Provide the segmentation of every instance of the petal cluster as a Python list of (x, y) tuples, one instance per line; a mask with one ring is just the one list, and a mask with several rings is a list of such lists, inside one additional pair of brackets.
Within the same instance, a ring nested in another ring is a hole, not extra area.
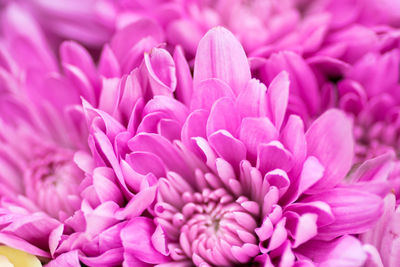
[(108, 0), (58, 1), (0, 1), (0, 199), (0, 263), (5, 266), (150, 266), (166, 267), (175, 266), (227, 267), (232, 266), (399, 266), (400, 260), (397, 249), (400, 181), (400, 86), (400, 5), (391, 0), (343, 1), (321, 0), (311, 1), (242, 0), (192, 1), (171, 0), (165, 1)]

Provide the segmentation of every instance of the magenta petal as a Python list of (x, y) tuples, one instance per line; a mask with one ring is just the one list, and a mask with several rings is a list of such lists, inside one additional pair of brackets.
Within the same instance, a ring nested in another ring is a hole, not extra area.
[(288, 102), (289, 92), (289, 78), (287, 72), (283, 71), (274, 78), (271, 83), (267, 91), (267, 99), (268, 109), (271, 120), (275, 125), (278, 130), (279, 130), (283, 122), (285, 115)]
[(128, 202), (124, 208), (116, 212), (115, 216), (120, 219), (129, 218), (133, 218), (140, 215), (154, 202), (156, 195), (157, 190), (156, 186), (152, 186), (142, 190), (137, 194), (132, 197), (132, 199)]
[(311, 213), (306, 213), (298, 217), (293, 237), (295, 241), (293, 247), (295, 248), (311, 239), (312, 238), (317, 235), (318, 231), (317, 221), (318, 217), (318, 215)]
[(366, 192), (342, 188), (338, 188), (336, 189), (328, 190), (322, 193), (311, 196), (304, 199), (304, 202), (313, 201), (322, 201), (326, 203), (331, 207), (333, 215), (335, 216), (335, 221), (331, 224), (321, 227), (318, 231), (319, 233), (318, 238), (326, 240), (329, 240), (344, 234), (356, 234), (365, 232), (375, 225), (377, 221), (382, 214), (383, 210), (383, 201), (379, 196)]
[(100, 57), (98, 69), (100, 74), (107, 78), (120, 77), (121, 75), (121, 70), (117, 59), (114, 53), (108, 44), (105, 44), (104, 46)]
[(168, 118), (177, 120), (178, 122), (183, 124), (187, 117), (188, 113), (188, 108), (180, 102), (172, 98), (165, 96), (156, 96), (147, 103), (143, 111), (143, 115), (147, 115), (155, 112), (159, 112), (163, 114)]
[(267, 90), (266, 86), (259, 81), (255, 79), (251, 79), (248, 83), (245, 90), (242, 90), (238, 96), (236, 102), (236, 106), (238, 111), (242, 117), (262, 117), (266, 116), (267, 103), (266, 96), (266, 90)]
[(195, 62), (194, 71), (194, 88), (196, 88), (201, 81), (211, 78), (217, 78), (227, 83), (232, 88), (237, 96), (246, 86), (251, 77), (249, 64), (245, 53), (241, 45), (231, 32), (222, 27), (216, 27), (207, 32), (205, 36), (201, 40), (198, 45)]
[(93, 175), (93, 185), (96, 192), (101, 202), (113, 201), (116, 203), (121, 205), (123, 202), (123, 197), (119, 188), (115, 182), (115, 176), (114, 171), (108, 168), (104, 167), (99, 167), (94, 170)]
[(122, 245), (120, 237), (120, 232), (124, 227), (126, 224), (126, 222), (122, 222), (112, 226), (98, 234), (99, 245), (98, 247), (100, 251), (106, 251), (114, 248), (118, 248)]
[(126, 252), (131, 254), (135, 257), (144, 262), (153, 264), (164, 263), (169, 261), (167, 257), (158, 252), (154, 247), (152, 243), (152, 235), (156, 228), (152, 220), (144, 217), (137, 217), (130, 220), (129, 222), (121, 232), (121, 238), (124, 248)]
[[(320, 98), (317, 81), (311, 69), (301, 56), (291, 51), (285, 51), (274, 54), (270, 57), (265, 65), (265, 71), (268, 81), (272, 81), (275, 76), (283, 70), (288, 71), (290, 82), (290, 98), (289, 103), (295, 103), (296, 98), (302, 99), (300, 107), (296, 107), (297, 114), (304, 114), (313, 115), (317, 114), (320, 107)], [(288, 106), (293, 109), (293, 104)]]
[(97, 71), (94, 63), (91, 56), (86, 49), (79, 44), (75, 42), (71, 41), (67, 41), (62, 43), (60, 47), (60, 51), (61, 59), (63, 64), (73, 65), (79, 69), (88, 77), (90, 82), (95, 82), (97, 78)]
[(142, 39), (148, 37), (152, 37), (158, 42), (162, 42), (164, 38), (163, 31), (159, 25), (152, 20), (148, 19), (140, 19), (125, 27), (117, 32), (114, 36), (111, 41), (111, 47), (120, 63), (123, 61), (130, 49)]
[(191, 177), (191, 170), (187, 168), (184, 160), (181, 156), (178, 149), (165, 138), (156, 134), (141, 133), (132, 138), (128, 143), (129, 148), (134, 152), (147, 152), (152, 153), (160, 158), (168, 169), (169, 170), (176, 172), (186, 177)]
[(324, 177), (313, 186), (310, 188), (308, 192), (313, 193), (319, 192), (320, 190), (335, 186), (341, 181), (350, 169), (352, 164), (354, 145), (351, 123), (344, 113), (338, 110), (332, 109), (323, 114), (311, 125), (306, 134), (308, 150), (308, 154), (316, 157), (322, 164), (325, 168)]
[(139, 174), (146, 175), (150, 172), (152, 172), (155, 176), (160, 177), (164, 177), (166, 174), (166, 169), (165, 165), (160, 158), (152, 153), (146, 152), (134, 152), (128, 155), (127, 154), (126, 160), (133, 170), (139, 173)]
[(96, 265), (112, 267), (113, 266), (118, 266), (122, 263), (123, 259), (123, 252), (124, 252), (123, 248), (116, 248), (105, 251), (103, 254), (95, 257), (89, 257), (81, 255), (79, 257), (81, 261), (85, 264), (89, 266), (96, 266)]
[(184, 56), (182, 48), (179, 45), (175, 50), (173, 56), (176, 68), (176, 72), (177, 86), (175, 93), (178, 100), (183, 103), (187, 106), (190, 106), (193, 90), (193, 83), (191, 74), (189, 66)]
[(183, 126), (182, 125), (181, 136), (182, 141), (187, 147), (191, 147), (191, 141), (190, 141), (192, 137), (199, 137), (206, 138), (206, 125), (208, 117), (208, 112), (204, 110), (197, 110), (190, 113), (190, 114), (187, 118)]
[(211, 79), (204, 80), (199, 83), (193, 93), (191, 104), (191, 110), (202, 109), (209, 111), (215, 102), (219, 99), (223, 97), (228, 97), (233, 101), (235, 97), (231, 89), (226, 83), (221, 80), (214, 78), (209, 78)]
[(164, 95), (168, 96), (175, 91), (177, 82), (175, 72), (175, 64), (171, 55), (167, 51), (163, 49), (153, 48), (149, 56), (147, 53), (144, 56), (144, 63), (148, 72), (149, 76), (149, 82), (152, 89), (153, 95)]
[(249, 153), (249, 159), (255, 163), (257, 155), (258, 148), (261, 144), (265, 144), (269, 142), (278, 138), (278, 132), (274, 126), (268, 118), (244, 118), (241, 123), (239, 137), (241, 141), (245, 144), (247, 149)]
[(165, 232), (159, 224), (156, 228), (156, 229), (152, 235), (151, 240), (152, 238), (152, 243), (155, 249), (162, 254), (166, 256), (170, 253), (169, 252), (167, 246), (168, 243), (166, 238), (166, 234)]
[(62, 235), (64, 230), (64, 226), (65, 225), (61, 224), (51, 232), (49, 236), (49, 248), (51, 256), (53, 257), (56, 250), (61, 240)]
[(236, 136), (236, 132), (238, 128), (240, 121), (239, 116), (234, 108), (234, 102), (230, 98), (224, 97), (216, 101), (212, 108), (208, 119), (206, 128), (207, 136), (209, 136), (213, 133), (219, 130), (223, 129), (228, 131), (234, 136)]
[(263, 173), (270, 171), (274, 169), (279, 168), (287, 172), (289, 172), (293, 166), (293, 158), (291, 153), (283, 147), (283, 145), (278, 141), (273, 141), (267, 144), (261, 144), (258, 148), (257, 164), (257, 168)]
[(320, 227), (331, 224), (335, 221), (335, 218), (330, 207), (327, 203), (320, 201), (316, 201), (314, 202), (302, 203), (298, 203), (290, 204), (286, 209), (286, 211), (292, 211), (300, 215), (308, 213), (318, 214), (317, 226)]
[(361, 244), (359, 240), (352, 236), (346, 235), (332, 241), (327, 242), (323, 241), (315, 241), (313, 240), (308, 242), (295, 250), (310, 259), (319, 266), (327, 266), (348, 267), (363, 266), (363, 265), (367, 258), (366, 252), (363, 249)]
[(58, 266), (73, 267), (80, 266), (80, 264), (77, 250), (72, 250), (74, 251), (71, 251), (63, 253), (47, 264), (46, 263), (46, 267), (60, 267)]
[(210, 135), (208, 139), (210, 144), (218, 154), (221, 157), (233, 165), (231, 166), (239, 167), (240, 162), (246, 158), (246, 148), (243, 143), (235, 138), (228, 132), (224, 130), (220, 130)]
[(286, 124), (282, 130), (281, 129), (280, 139), (283, 145), (292, 153), (294, 159), (295, 165), (301, 165), (306, 157), (307, 151), (307, 146), (306, 139), (304, 133), (304, 126), (303, 122), (301, 118), (295, 115), (290, 115), (288, 120)]
[(12, 234), (2, 233), (0, 233), (0, 243), (26, 252), (34, 255), (43, 257), (48, 258), (50, 258), (50, 254), (47, 252), (34, 246), (23, 239), (19, 238)]

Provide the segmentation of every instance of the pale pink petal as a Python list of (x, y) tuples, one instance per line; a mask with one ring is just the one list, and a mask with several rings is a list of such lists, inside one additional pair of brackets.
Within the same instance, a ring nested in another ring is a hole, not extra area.
[(318, 238), (329, 240), (344, 234), (356, 234), (365, 232), (373, 227), (383, 212), (383, 201), (379, 196), (366, 192), (342, 188), (338, 188), (325, 191), (322, 193), (308, 197), (303, 201), (322, 201), (326, 203), (331, 207), (335, 220), (332, 224), (319, 228), (318, 233)]
[(240, 121), (239, 116), (234, 108), (234, 102), (229, 98), (225, 97), (221, 98), (215, 102), (211, 110), (210, 114), (208, 118), (206, 129), (207, 135), (208, 136), (217, 131), (222, 129), (226, 130), (234, 136), (236, 136)]
[(352, 236), (345, 235), (339, 238), (329, 242), (323, 241), (310, 241), (295, 250), (310, 259), (315, 263), (319, 264), (319, 266), (352, 267), (362, 267), (367, 258), (367, 256), (359, 240)]
[(208, 139), (211, 145), (220, 157), (221, 157), (227, 161), (233, 166), (238, 167), (242, 160), (246, 159), (246, 148), (243, 143), (235, 138), (228, 132), (224, 130), (220, 130), (210, 135)]
[(210, 111), (214, 103), (219, 99), (223, 97), (228, 97), (233, 101), (235, 97), (232, 90), (226, 83), (221, 80), (215, 78), (211, 78), (202, 81), (196, 86), (196, 90), (194, 90), (190, 106), (192, 110), (198, 109), (202, 109)]
[(150, 86), (152, 90), (153, 95), (165, 95), (169, 96), (173, 92), (175, 91), (177, 82), (175, 72), (175, 64), (172, 57), (166, 50), (157, 48), (153, 48), (149, 54), (145, 53), (144, 58), (144, 63), (147, 69)]
[(345, 114), (338, 110), (333, 109), (326, 112), (315, 121), (308, 130), (306, 134), (308, 154), (316, 157), (325, 168), (324, 177), (308, 190), (308, 192), (313, 193), (319, 192), (320, 190), (332, 187), (336, 185), (342, 180), (349, 170), (352, 164), (354, 145), (351, 122), (346, 118)]
[(276, 140), (278, 137), (278, 132), (274, 126), (268, 118), (244, 118), (241, 123), (239, 137), (241, 141), (245, 144), (248, 151), (248, 159), (253, 162), (255, 162), (257, 157), (257, 152), (260, 145), (268, 143), (273, 140)]
[(157, 251), (154, 247), (152, 243), (152, 235), (156, 228), (152, 220), (144, 217), (137, 217), (132, 219), (131, 219), (124, 229), (123, 228), (121, 232), (121, 236), (122, 242), (127, 253), (129, 253), (144, 262), (153, 264), (164, 263), (169, 259)]
[(236, 102), (236, 106), (238, 111), (242, 117), (262, 117), (266, 116), (267, 102), (266, 97), (266, 93), (267, 89), (265, 85), (259, 81), (255, 79), (251, 79), (248, 83), (245, 90), (242, 90), (238, 96)]
[(279, 130), (283, 122), (285, 115), (288, 102), (289, 92), (289, 78), (287, 72), (284, 71), (279, 74), (272, 80), (270, 85), (267, 91), (267, 100), (268, 112), (270, 116), (271, 120), (275, 125), (278, 130)]
[(120, 67), (117, 59), (114, 53), (108, 44), (105, 44), (102, 51), (99, 62), (98, 69), (100, 75), (102, 75), (107, 78), (120, 77), (121, 73)]
[(193, 82), (188, 63), (186, 60), (181, 47), (177, 46), (175, 49), (173, 56), (176, 68), (176, 73), (177, 85), (175, 93), (178, 100), (183, 103), (187, 106), (190, 106), (193, 90)]
[(194, 71), (194, 88), (196, 88), (201, 81), (211, 78), (218, 78), (225, 82), (232, 88), (236, 95), (246, 88), (247, 83), (251, 78), (250, 69), (245, 52), (240, 44), (233, 34), (224, 28), (220, 27), (217, 27), (210, 30), (202, 39), (199, 43), (196, 55)]
[(257, 168), (263, 173), (270, 171), (274, 169), (279, 168), (287, 172), (291, 170), (293, 166), (293, 157), (291, 153), (283, 147), (283, 145), (278, 141), (273, 141), (266, 144), (262, 144), (258, 147), (257, 164)]
[(57, 266), (73, 267), (80, 266), (80, 264), (77, 250), (73, 250), (65, 253), (63, 253), (47, 264), (45, 265), (48, 267), (59, 267)]
[(116, 248), (105, 251), (104, 253), (103, 253), (95, 257), (89, 257), (81, 255), (79, 257), (80, 260), (85, 264), (89, 266), (101, 265), (102, 266), (109, 266), (109, 267), (113, 266), (117, 266), (121, 264), (123, 260), (123, 255), (124, 249), (122, 248)]

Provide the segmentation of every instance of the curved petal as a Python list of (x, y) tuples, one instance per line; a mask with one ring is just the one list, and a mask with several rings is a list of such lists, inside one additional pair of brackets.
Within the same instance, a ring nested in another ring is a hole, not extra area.
[(231, 133), (234, 136), (236, 136), (236, 132), (239, 126), (240, 120), (239, 116), (234, 108), (234, 102), (230, 98), (224, 97), (216, 101), (213, 106), (209, 115), (206, 128), (207, 136), (209, 136), (213, 133), (219, 130), (224, 129)]
[(266, 97), (266, 93), (267, 89), (265, 85), (256, 79), (251, 79), (248, 83), (245, 90), (242, 90), (238, 96), (236, 102), (236, 106), (238, 111), (243, 118), (248, 117), (262, 117), (266, 116), (267, 101)]
[(278, 130), (279, 130), (283, 122), (286, 112), (286, 108), (288, 104), (289, 92), (289, 79), (288, 74), (285, 70), (276, 76), (272, 81), (267, 91), (267, 104), (269, 113), (271, 120), (275, 125)]
[(223, 97), (229, 97), (233, 102), (235, 97), (232, 90), (226, 83), (221, 80), (215, 78), (211, 78), (202, 81), (197, 85), (196, 90), (194, 90), (190, 106), (191, 110), (202, 109), (210, 111), (214, 103), (219, 99)]
[(166, 50), (157, 48), (153, 48), (150, 54), (145, 53), (144, 58), (144, 63), (146, 67), (148, 74), (149, 82), (152, 89), (153, 95), (164, 95), (169, 96), (175, 91), (177, 82), (175, 72), (175, 64), (172, 57)]
[(354, 143), (351, 123), (344, 113), (338, 110), (333, 109), (324, 113), (316, 120), (313, 123), (306, 133), (307, 146), (309, 155), (315, 156), (325, 168), (324, 177), (308, 190), (309, 193), (316, 193), (336, 185), (342, 180), (350, 169), (352, 164), (354, 147)]
[(380, 197), (370, 193), (356, 190), (341, 188), (336, 189), (328, 190), (322, 193), (311, 196), (304, 199), (303, 202), (316, 201), (321, 201), (326, 203), (331, 207), (333, 215), (335, 216), (335, 221), (331, 224), (322, 227), (318, 229), (318, 239), (329, 240), (344, 234), (356, 234), (365, 232), (374, 226), (383, 212), (383, 201)]
[(251, 77), (249, 64), (245, 53), (241, 45), (231, 32), (222, 27), (215, 27), (206, 33), (199, 43), (195, 59), (194, 74), (194, 86), (195, 90), (201, 81), (211, 78), (217, 78), (227, 83), (232, 88), (237, 96), (246, 86)]
[(246, 159), (246, 148), (243, 143), (235, 138), (228, 132), (224, 130), (220, 130), (210, 135), (208, 139), (210, 144), (218, 154), (221, 157), (227, 161), (235, 168), (239, 169), (239, 164), (242, 160)]
[(152, 264), (164, 263), (169, 261), (168, 257), (164, 256), (154, 248), (152, 241), (152, 236), (155, 231), (156, 227), (151, 219), (143, 217), (138, 217), (131, 219), (124, 229), (121, 230), (121, 238), (125, 251), (126, 252), (131, 254), (138, 259), (144, 262)]
[(249, 153), (248, 157), (250, 161), (254, 162), (256, 161), (258, 148), (261, 144), (265, 144), (269, 142), (278, 138), (278, 133), (276, 129), (269, 119), (265, 117), (266, 118), (244, 118), (241, 123), (240, 128), (239, 138), (245, 145)]
[(193, 88), (193, 82), (188, 62), (187, 62), (183, 53), (183, 49), (179, 46), (177, 46), (174, 52), (173, 57), (176, 67), (177, 85), (175, 93), (178, 100), (184, 104), (189, 107), (192, 98)]

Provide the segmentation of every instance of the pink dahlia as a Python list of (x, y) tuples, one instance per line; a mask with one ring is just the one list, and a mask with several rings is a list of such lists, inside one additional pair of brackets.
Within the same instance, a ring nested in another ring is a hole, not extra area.
[[(230, 32), (218, 26), (208, 32), (199, 43), (196, 55), (193, 81), (182, 60), (166, 61), (168, 53), (154, 49), (154, 59), (166, 59), (152, 62), (157, 74), (169, 77), (172, 69), (176, 70), (177, 81), (176, 94), (181, 96), (180, 101), (171, 97), (171, 83), (164, 83), (171, 80), (149, 79), (150, 88), (158, 88), (158, 93), (143, 106), (135, 105), (128, 126), (122, 127), (116, 120), (93, 109), (91, 135), (92, 153), (126, 182), (126, 188), (136, 193), (126, 206), (115, 212), (115, 218), (127, 221), (119, 236), (124, 249), (123, 259), (126, 266), (156, 265), (163, 266), (229, 266), (261, 263), (267, 266), (317, 265), (362, 266), (367, 258), (367, 254), (358, 240), (351, 235), (366, 232), (374, 226), (382, 211), (382, 200), (378, 195), (361, 190), (356, 187), (338, 186), (351, 168), (354, 148), (351, 123), (341, 111), (333, 109), (324, 113), (304, 132), (303, 121), (296, 115), (285, 117), (288, 101), (290, 80), (286, 71), (277, 75), (268, 87), (251, 77), (249, 65), (242, 46)], [(163, 70), (164, 62), (171, 62), (171, 68)], [(175, 59), (183, 58), (177, 53)]]

